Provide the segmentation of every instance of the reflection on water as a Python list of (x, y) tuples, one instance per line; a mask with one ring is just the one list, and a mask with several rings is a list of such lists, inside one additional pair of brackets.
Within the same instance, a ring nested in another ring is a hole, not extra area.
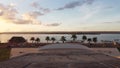
[[(1, 42), (7, 42), (11, 37), (16, 36), (22, 36), (29, 42), (30, 42), (30, 38), (33, 37), (37, 38), (38, 36), (40, 38), (41, 42), (46, 42), (45, 38), (47, 37), (45, 36), (54, 37), (55, 37), (57, 41), (60, 41), (61, 36), (65, 36), (67, 40), (73, 40), (71, 38), (71, 34), (1, 34), (0, 37)], [(88, 39), (89, 38), (97, 37), (99, 43), (100, 42), (102, 41), (100, 40), (106, 40), (113, 41), (115, 39), (120, 39), (120, 34), (102, 34), (98, 35), (86, 35)], [(82, 36), (84, 35), (77, 35), (77, 40), (79, 40), (77, 41), (82, 40)]]

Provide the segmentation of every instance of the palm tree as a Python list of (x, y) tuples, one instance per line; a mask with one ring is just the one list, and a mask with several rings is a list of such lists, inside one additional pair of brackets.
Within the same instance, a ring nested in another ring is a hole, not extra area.
[(83, 35), (82, 40), (83, 38), (83, 42), (85, 42), (86, 39), (87, 41), (87, 36)]
[(45, 40), (47, 41), (47, 44), (49, 40), (50, 42), (50, 37), (48, 35)]
[(53, 44), (56, 39), (53, 37), (51, 38), (52, 42)]
[(89, 37), (87, 41), (89, 42), (89, 45), (92, 40), (91, 37), (90, 39)]
[(76, 34), (73, 34), (71, 38), (73, 38), (73, 40), (74, 42), (77, 38)]
[(36, 38), (35, 40), (38, 44), (40, 42), (40, 38)]
[(30, 41), (32, 41), (32, 44), (34, 40), (35, 42), (35, 38), (33, 37), (31, 37)]
[(63, 36), (62, 35), (60, 40), (64, 43), (66, 41), (66, 37)]
[(97, 37), (93, 37), (93, 42), (96, 43), (97, 41)]

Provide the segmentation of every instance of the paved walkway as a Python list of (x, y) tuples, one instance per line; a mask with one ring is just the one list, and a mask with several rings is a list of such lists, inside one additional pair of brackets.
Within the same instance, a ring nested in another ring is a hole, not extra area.
[[(7, 61), (1, 62), (0, 63), (0, 68), (120, 68), (120, 59), (114, 58), (110, 56), (95, 52), (92, 51), (84, 48), (78, 49), (80, 48), (76, 49), (66, 48), (67, 49), (58, 48), (56, 49), (46, 49), (48, 50), (44, 49), (40, 51), (43, 53), (34, 53), (28, 54), (14, 58), (11, 59)], [(72, 45), (74, 44), (70, 44), (68, 45)], [(83, 45), (78, 45), (81, 46)], [(61, 45), (60, 43), (59, 45)], [(65, 43), (64, 45), (66, 45)]]

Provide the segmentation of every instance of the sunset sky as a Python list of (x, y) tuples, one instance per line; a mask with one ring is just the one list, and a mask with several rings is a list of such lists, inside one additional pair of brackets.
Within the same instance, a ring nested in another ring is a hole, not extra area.
[(120, 31), (120, 0), (0, 0), (0, 32), (21, 32), (35, 31)]

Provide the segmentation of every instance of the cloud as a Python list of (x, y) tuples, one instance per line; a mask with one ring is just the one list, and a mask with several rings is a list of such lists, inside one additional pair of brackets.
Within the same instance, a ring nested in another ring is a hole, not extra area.
[[(16, 9), (14, 9), (16, 8), (11, 5), (10, 7), (10, 5), (6, 5), (0, 4), (0, 21), (4, 21), (6, 23), (20, 24), (31, 24), (35, 25), (33, 24), (37, 25), (41, 25), (42, 24), (41, 21), (38, 20), (38, 17), (43, 16), (46, 11), (46, 13), (50, 12), (50, 10), (46, 8), (47, 9), (44, 8), (40, 8), (40, 7), (38, 8), (44, 11), (44, 13), (43, 13), (39, 11), (32, 11), (24, 13), (20, 15), (19, 14), (18, 10)], [(44, 26), (58, 26), (61, 24), (57, 23), (53, 23), (51, 24), (47, 24)], [(35, 7), (35, 4), (34, 5)]]
[(6, 6), (2, 4), (0, 4), (0, 18), (3, 19), (10, 21), (15, 19), (17, 14), (18, 14), (18, 11), (15, 9), (7, 5), (8, 6)]
[(11, 7), (15, 7), (17, 5), (14, 3), (10, 3), (9, 6)]
[(40, 26), (41, 22), (37, 20), (38, 17), (44, 14), (41, 13), (36, 11), (33, 12), (28, 12), (23, 14), (22, 17), (23, 18), (16, 18), (13, 20), (11, 21), (15, 24), (39, 24)]
[(17, 19), (13, 21), (15, 24), (32, 24), (32, 21), (30, 20), (18, 19)]
[(56, 10), (60, 10), (69, 9), (75, 8), (79, 6), (81, 6), (85, 4), (89, 5), (93, 4), (94, 0), (82, 0), (80, 1), (74, 1), (67, 4), (62, 7), (56, 9)]
[[(89, 5), (85, 4), (81, 6), (79, 10), (80, 10), (80, 12), (82, 15), (80, 19), (81, 22), (88, 22), (88, 20), (90, 20), (94, 18), (98, 18), (96, 17), (99, 16), (99, 15), (104, 13), (103, 12), (107, 10), (108, 11), (112, 8), (114, 7), (112, 7), (107, 5), (99, 4)], [(92, 3), (88, 2), (86, 3), (90, 4)]]
[(0, 16), (4, 15), (3, 14), (3, 11), (1, 9), (0, 11)]
[[(98, 15), (96, 14), (100, 14), (99, 13), (102, 9), (101, 10), (101, 6), (97, 6), (93, 5), (90, 6), (85, 4), (86, 5), (82, 5), (79, 10), (80, 10), (81, 15), (82, 14), (79, 20), (82, 22), (88, 22), (88, 20), (92, 19), (94, 17)], [(94, 8), (93, 9), (93, 7), (94, 7)]]
[(23, 17), (26, 19), (28, 19), (33, 18), (31, 19), (35, 18), (34, 19), (45, 14), (42, 13), (37, 11), (32, 11), (34, 12), (30, 12), (23, 14)]
[(0, 4), (0, 20), (1, 20), (7, 23), (21, 24), (41, 24), (40, 21), (37, 20), (38, 17), (44, 15), (43, 13), (36, 11), (24, 13), (25, 14), (21, 15), (23, 17), (18, 17), (19, 11), (18, 13), (17, 9), (15, 9), (12, 5), (10, 6), (11, 5), (6, 5)]
[(30, 5), (35, 8), (39, 8), (39, 3), (37, 2), (32, 2)]
[(40, 11), (41, 11), (45, 14), (51, 12), (51, 9), (42, 7), (40, 5), (38, 2), (32, 2), (30, 5), (35, 8), (36, 8)]
[(45, 8), (39, 7), (39, 10), (43, 10), (42, 11), (44, 14), (52, 12), (51, 11), (51, 9), (47, 8)]
[(58, 10), (62, 10), (67, 9), (74, 8), (83, 4), (81, 3), (83, 2), (75, 1), (73, 2), (72, 2), (68, 4), (67, 4), (63, 7), (58, 8)]
[(45, 26), (55, 26), (53, 27), (61, 25), (61, 23), (54, 23), (50, 24), (45, 24)]
[(110, 21), (108, 22), (102, 22), (105, 23), (120, 23), (120, 21)]
[(93, 9), (92, 6), (89, 6), (85, 5), (81, 7), (80, 10), (80, 12), (84, 15), (79, 19), (84, 22), (85, 21), (86, 21), (91, 18), (93, 17), (101, 11), (101, 10), (100, 6), (95, 6)]
[(92, 3), (96, 0), (85, 0), (85, 3), (89, 5), (94, 4)]

